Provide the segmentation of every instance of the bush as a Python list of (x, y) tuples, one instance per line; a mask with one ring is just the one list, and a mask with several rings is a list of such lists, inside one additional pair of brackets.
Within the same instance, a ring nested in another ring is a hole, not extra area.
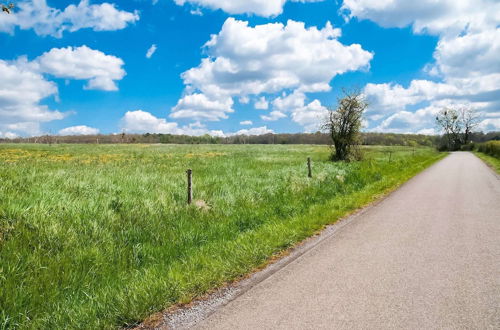
[(500, 141), (490, 141), (483, 143), (479, 144), (477, 150), (480, 152), (487, 154), (496, 158), (500, 158)]
[(460, 149), (462, 151), (471, 151), (476, 150), (476, 144), (471, 142), (472, 143), (465, 144), (467, 145), (462, 145)]

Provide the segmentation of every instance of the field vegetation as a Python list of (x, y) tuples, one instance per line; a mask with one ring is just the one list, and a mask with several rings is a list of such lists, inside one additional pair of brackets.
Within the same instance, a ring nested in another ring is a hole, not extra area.
[(482, 159), (499, 173), (500, 173), (500, 141), (488, 141), (488, 142), (476, 144), (470, 144), (468, 149), (475, 151), (475, 154)]
[[(112, 328), (131, 325), (175, 303), (185, 302), (265, 264), (271, 257), (400, 184), (444, 156), (432, 148), (386, 147), (366, 147), (365, 159), (360, 162), (329, 162), (330, 150), (327, 146), (245, 145), (54, 145), (2, 144), (0, 152), (0, 328), (60, 329), (65, 328)], [(186, 205), (186, 173), (188, 167), (193, 170), (195, 204)], [(313, 159), (313, 178), (307, 178), (306, 157)]]

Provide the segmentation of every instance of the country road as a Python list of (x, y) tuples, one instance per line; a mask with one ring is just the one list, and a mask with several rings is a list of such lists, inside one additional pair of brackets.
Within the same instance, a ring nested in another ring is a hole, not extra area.
[(500, 329), (500, 179), (483, 163), (472, 154), (459, 152), (452, 154), (411, 180), (380, 203), (374, 206), (298, 258), (214, 312), (195, 326), (201, 329)]

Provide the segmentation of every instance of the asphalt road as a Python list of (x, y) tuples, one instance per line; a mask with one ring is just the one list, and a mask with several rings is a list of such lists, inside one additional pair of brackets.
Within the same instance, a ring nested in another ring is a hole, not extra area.
[(454, 153), (411, 180), (383, 201), (340, 229), (335, 235), (323, 241), (303, 255), (216, 311), (196, 327), (209, 329), (500, 329), (500, 178), (471, 153)]

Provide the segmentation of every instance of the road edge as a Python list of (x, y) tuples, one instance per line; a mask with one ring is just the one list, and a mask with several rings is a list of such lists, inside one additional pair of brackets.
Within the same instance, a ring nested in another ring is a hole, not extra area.
[(306, 238), (272, 258), (261, 268), (256, 269), (242, 278), (215, 289), (211, 292), (200, 297), (185, 305), (174, 305), (163, 311), (152, 315), (136, 327), (135, 330), (164, 329), (189, 329), (210, 316), (218, 310), (272, 276), (277, 272), (283, 269), (296, 260), (310, 252), (328, 239), (333, 238), (341, 229), (350, 224), (367, 212), (381, 204), (393, 194), (448, 157), (451, 153), (433, 163), (405, 181), (396, 185), (385, 192), (375, 200), (359, 208), (327, 225), (312, 236)]

